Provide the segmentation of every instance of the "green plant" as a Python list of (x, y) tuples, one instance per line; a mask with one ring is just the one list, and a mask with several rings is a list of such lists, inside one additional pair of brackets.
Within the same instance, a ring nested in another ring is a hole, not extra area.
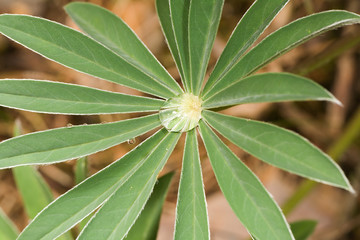
[(157, 0), (156, 6), (164, 33), (180, 74), (184, 89), (170, 76), (122, 20), (106, 10), (94, 5), (83, 3), (71, 3), (65, 9), (79, 27), (90, 37), (62, 25), (43, 19), (29, 16), (4, 14), (0, 16), (0, 31), (9, 38), (56, 62), (85, 73), (148, 93), (156, 98), (132, 96), (68, 84), (37, 80), (4, 79), (0, 81), (0, 105), (37, 112), (63, 114), (103, 114), (133, 112), (156, 112), (143, 117), (111, 123), (67, 127), (29, 134), (4, 141), (0, 145), (0, 168), (37, 164), (49, 164), (85, 156), (108, 148), (161, 126), (160, 130), (122, 158), (84, 181), (54, 201), (39, 214), (20, 235), (18, 239), (53, 239), (59, 236), (99, 208), (94, 216), (80, 234), (78, 239), (121, 239), (126, 236), (149, 198), (158, 176), (182, 133), (187, 132), (177, 206), (177, 215), (174, 239), (209, 239), (209, 230), (196, 133), (197, 128), (207, 150), (210, 161), (221, 189), (233, 210), (252, 236), (257, 239), (295, 239), (280, 209), (257, 178), (230, 150), (214, 132), (212, 128), (241, 148), (268, 163), (290, 172), (354, 192), (342, 171), (329, 157), (299, 135), (269, 124), (216, 113), (216, 109), (244, 103), (311, 100), (324, 100), (339, 103), (331, 94), (319, 85), (306, 78), (286, 73), (252, 74), (270, 61), (307, 40), (324, 32), (341, 26), (360, 22), (360, 16), (346, 11), (329, 11), (311, 15), (293, 22), (271, 34), (256, 46), (250, 49), (254, 42), (288, 1), (284, 0), (257, 0), (240, 21), (204, 87), (202, 88), (208, 61), (218, 26), (223, 4), (221, 0), (186, 1), (182, 0)]

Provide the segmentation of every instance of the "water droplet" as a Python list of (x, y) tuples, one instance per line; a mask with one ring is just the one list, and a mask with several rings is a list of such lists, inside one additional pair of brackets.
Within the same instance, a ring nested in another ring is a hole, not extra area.
[(65, 126), (68, 128), (72, 128), (73, 126), (73, 124), (69, 123)]
[(86, 123), (81, 124), (84, 126), (85, 126), (89, 125)]
[(135, 144), (136, 143), (136, 139), (134, 138), (130, 139), (128, 139), (127, 142), (129, 144)]

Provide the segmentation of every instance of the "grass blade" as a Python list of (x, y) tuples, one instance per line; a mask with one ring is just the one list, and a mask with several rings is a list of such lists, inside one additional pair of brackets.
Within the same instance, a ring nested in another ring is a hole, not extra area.
[(250, 233), (259, 240), (289, 240), (294, 238), (285, 219), (280, 209), (271, 197), (259, 180), (230, 150), (203, 121), (200, 121), (200, 132), (218, 183), (228, 202), (237, 216)]
[(205, 108), (212, 108), (228, 106), (247, 103), (267, 102), (313, 100), (325, 100), (334, 102), (340, 104), (340, 102), (330, 93), (320, 85), (309, 79), (295, 75), (286, 73), (265, 73), (251, 76), (234, 82), (209, 98), (205, 98), (202, 106)]
[(94, 39), (110, 49), (114, 52), (134, 65), (142, 71), (156, 79), (160, 79), (177, 94), (182, 93), (182, 89), (163, 67), (136, 35), (127, 25), (127, 24), (114, 14), (106, 9), (90, 3), (75, 2), (66, 5), (65, 10), (80, 28)]
[(100, 209), (88, 224), (79, 236), (78, 240), (98, 239), (107, 240), (114, 240), (123, 239), (139, 215), (150, 195), (153, 189), (159, 173), (165, 164), (168, 158), (172, 152), (181, 134), (179, 133), (167, 133), (166, 135), (152, 152), (150, 152), (149, 157), (137, 169), (132, 176), (130, 176), (127, 182), (119, 188), (113, 195)]
[(158, 181), (155, 185), (154, 189), (150, 197), (140, 215), (133, 226), (131, 228), (129, 232), (125, 238), (127, 240), (136, 240), (140, 239), (145, 240), (151, 240), (156, 239), (158, 231), (161, 214), (164, 202), (174, 173), (172, 171), (158, 179)]
[(297, 20), (283, 27), (270, 35), (252, 49), (237, 62), (227, 74), (209, 88), (204, 97), (208, 98), (215, 94), (220, 90), (226, 87), (230, 84), (256, 71), (274, 59), (285, 53), (304, 42), (325, 32), (342, 26), (356, 23), (360, 23), (360, 16), (346, 11), (336, 10), (314, 14)]
[(118, 189), (128, 181), (137, 171), (142, 166), (151, 158), (155, 155), (158, 156), (158, 152), (164, 150), (157, 147), (168, 134), (166, 130), (161, 130), (148, 139), (133, 150), (120, 159), (81, 183), (54, 201), (35, 218), (20, 235), (18, 240), (52, 240), (66, 231), (92, 212), (107, 200)]
[(4, 14), (0, 16), (0, 32), (11, 39), (44, 56), (54, 61), (84, 73), (123, 85), (157, 96), (164, 98), (169, 98), (178, 94), (175, 92), (160, 79), (153, 78), (102, 45), (81, 33), (65, 26), (45, 19), (23, 15)]
[(203, 116), (209, 124), (225, 137), (238, 146), (256, 157), (268, 163), (285, 170), (316, 181), (321, 182), (342, 188), (347, 190), (353, 192), (352, 188), (346, 177), (340, 167), (328, 156), (309, 142), (309, 141), (294, 133), (279, 127), (265, 123), (228, 116), (209, 111), (204, 111)]
[(186, 84), (189, 88), (188, 90), (196, 95), (198, 95), (204, 79), (210, 55), (218, 28), (224, 1), (225, 0), (203, 0), (201, 1), (191, 1), (189, 6), (190, 10), (188, 24), (189, 64), (190, 78)]
[(237, 62), (245, 52), (258, 38), (267, 27), (282, 8), (286, 5), (289, 0), (256, 0), (244, 15), (238, 23), (229, 40), (206, 84), (203, 91), (203, 95), (206, 95), (207, 91), (211, 88), (213, 84), (223, 77)]
[(155, 99), (128, 95), (100, 90), (83, 86), (49, 81), (21, 79), (2, 79), (0, 82), (0, 105), (3, 106), (30, 111), (45, 113), (68, 114), (76, 115), (83, 114), (100, 114), (123, 113), (135, 112), (158, 111), (163, 104), (163, 101)]
[(187, 133), (184, 154), (182, 170), (178, 198), (176, 213), (176, 217), (174, 237), (175, 240), (180, 239), (193, 239), (195, 240), (210, 239), (209, 227), (204, 188), (202, 178), (201, 167), (198, 149), (198, 145), (195, 128)]
[(54, 129), (41, 132), (37, 132), (13, 138), (0, 143), (0, 168), (7, 168), (21, 165), (44, 164), (53, 163), (72, 159), (98, 152), (140, 135), (160, 125), (158, 114), (148, 116), (129, 120), (103, 124), (97, 124), (85, 126), (76, 126)]
[(5, 240), (14, 240), (16, 239), (18, 235), (18, 231), (15, 226), (11, 221), (5, 214), (1, 208), (0, 209), (0, 239)]

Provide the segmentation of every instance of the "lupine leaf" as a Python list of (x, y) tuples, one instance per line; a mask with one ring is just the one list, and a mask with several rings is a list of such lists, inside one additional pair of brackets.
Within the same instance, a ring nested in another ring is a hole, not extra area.
[(223, 6), (225, 0), (199, 0), (197, 1), (190, 1), (190, 9), (188, 27), (189, 61), (189, 65), (190, 77), (189, 82), (185, 85), (189, 86), (189, 91), (197, 95), (198, 95), (204, 79), (210, 55), (219, 24), (220, 19)]
[(212, 85), (212, 84), (218, 80), (232, 68), (250, 46), (257, 40), (260, 35), (267, 27), (282, 8), (286, 5), (289, 0), (256, 0), (243, 16), (237, 25), (220, 57), (205, 86), (203, 94), (205, 94)]
[(231, 151), (201, 119), (199, 124), (200, 128), (200, 132), (207, 151), (213, 169), (218, 183), (228, 202), (237, 216), (250, 233), (259, 240), (289, 240), (294, 238), (285, 219), (280, 209), (271, 197), (259, 180)]
[(38, 80), (16, 79), (4, 79), (0, 81), (0, 105), (12, 108), (45, 113), (51, 113), (70, 114), (74, 115), (81, 114), (101, 114), (120, 113), (137, 112), (156, 111), (162, 106), (163, 101), (155, 99), (128, 95), (101, 90), (77, 85)]
[(268, 163), (285, 170), (314, 180), (342, 188), (353, 192), (353, 190), (342, 170), (332, 159), (301, 136), (279, 127), (270, 124), (228, 116), (209, 111), (204, 111), (203, 116), (210, 125), (225, 137), (238, 146), (256, 157)]
[(136, 171), (129, 177), (127, 182), (116, 190), (116, 191), (111, 197), (99, 210), (80, 234), (78, 238), (80, 240), (89, 240), (93, 239), (112, 240), (123, 239), (139, 215), (150, 195), (153, 189), (159, 173), (165, 164), (176, 144), (180, 136), (180, 133), (167, 133), (166, 135), (159, 143), (153, 151), (149, 153), (149, 157), (138, 166)]
[(164, 98), (175, 96), (177, 92), (173, 90), (160, 79), (156, 79), (148, 75), (121, 57), (95, 41), (81, 33), (65, 26), (45, 19), (23, 15), (4, 14), (0, 16), (0, 32), (11, 39), (44, 56), (56, 62), (85, 73), (110, 81), (155, 95)]
[(133, 150), (120, 159), (84, 181), (54, 201), (37, 216), (26, 228), (21, 234), (18, 240), (52, 240), (69, 229), (88, 215), (106, 201), (109, 197), (113, 195), (115, 191), (128, 182), (131, 177), (147, 162), (153, 160), (153, 158), (159, 156), (159, 152), (164, 152), (162, 148), (158, 148), (162, 141), (168, 134), (166, 130), (161, 130), (148, 139)]
[(0, 168), (7, 168), (22, 165), (41, 164), (45, 164), (63, 161), (88, 155), (108, 148), (144, 133), (160, 125), (158, 114), (148, 116), (129, 120), (120, 121), (112, 123), (76, 126), (61, 128), (28, 134), (6, 140), (0, 143)]
[(156, 0), (156, 5), (161, 25), (168, 44), (175, 61), (180, 73), (184, 87), (187, 90), (191, 87), (188, 85), (190, 81), (189, 58), (188, 25), (189, 12), (190, 0)]
[(311, 100), (326, 100), (340, 103), (334, 96), (321, 86), (309, 79), (295, 75), (286, 73), (266, 73), (251, 76), (234, 82), (209, 98), (205, 99), (202, 106), (205, 108), (212, 108), (228, 106), (247, 103), (268, 102), (288, 101)]
[(69, 3), (65, 8), (66, 11), (79, 27), (90, 36), (97, 41), (98, 41), (129, 62), (136, 66), (137, 68), (156, 79), (161, 79), (178, 94), (182, 92), (181, 88), (162, 66), (131, 29), (127, 25), (127, 24), (114, 14), (106, 9), (96, 5), (82, 2)]
[(230, 84), (256, 71), (274, 59), (306, 41), (325, 32), (342, 26), (356, 23), (360, 23), (360, 16), (346, 11), (336, 10), (314, 14), (297, 20), (283, 27), (270, 35), (245, 55), (234, 65), (230, 71), (219, 80), (212, 85), (203, 96), (208, 98), (215, 94), (220, 90), (226, 87)]
[(5, 214), (1, 208), (0, 209), (0, 239), (3, 240), (14, 240), (16, 239), (18, 235), (18, 231), (15, 226), (11, 221)]
[(181, 177), (179, 187), (178, 199), (177, 203), (174, 239), (194, 239), (199, 240), (206, 239), (210, 239), (208, 217), (207, 213), (205, 195), (202, 177), (200, 161), (198, 147), (198, 145), (195, 128), (187, 133), (183, 160)]
[(171, 172), (158, 179), (158, 181), (155, 185), (154, 189), (150, 197), (140, 215), (132, 227), (127, 235), (124, 239), (129, 240), (152, 240), (156, 239), (158, 231), (162, 209), (174, 173)]

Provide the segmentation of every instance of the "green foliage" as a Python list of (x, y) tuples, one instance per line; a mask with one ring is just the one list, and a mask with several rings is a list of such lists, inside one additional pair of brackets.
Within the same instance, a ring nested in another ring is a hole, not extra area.
[[(174, 148), (181, 134), (180, 128), (187, 132), (177, 207), (175, 239), (210, 239), (196, 132), (198, 130), (204, 143), (219, 185), (234, 212), (253, 237), (259, 240), (276, 239), (295, 239), (280, 209), (258, 179), (230, 150), (215, 133), (213, 129), (243, 149), (264, 161), (283, 169), (314, 180), (353, 191), (343, 172), (328, 156), (299, 135), (272, 125), (244, 119), (226, 116), (213, 112), (214, 108), (257, 102), (316, 100), (339, 102), (322, 87), (305, 78), (285, 73), (251, 74), (272, 60), (307, 40), (324, 32), (347, 24), (360, 23), (360, 16), (346, 11), (330, 11), (311, 15), (289, 24), (270, 35), (253, 48), (248, 50), (288, 1), (284, 0), (257, 0), (239, 22), (208, 80), (202, 89), (208, 62), (220, 19), (223, 1), (213, 0), (157, 0), (156, 5), (161, 25), (182, 80), (184, 91), (159, 63), (127, 25), (115, 15), (104, 9), (88, 3), (71, 3), (65, 8), (74, 21), (88, 36), (60, 24), (32, 16), (4, 14), (0, 16), (0, 32), (11, 39), (52, 60), (81, 72), (136, 89), (162, 99), (150, 97), (139, 97), (103, 91), (82, 86), (38, 80), (0, 79), (0, 105), (25, 110), (46, 113), (69, 114), (99, 114), (152, 111), (157, 113), (143, 117), (111, 123), (67, 127), (29, 134), (4, 141), (0, 145), (0, 168), (8, 168), (22, 165), (49, 164), (85, 156), (98, 152), (145, 133), (166, 123), (160, 121), (158, 113), (165, 103), (169, 109), (167, 119), (181, 119), (182, 126), (172, 126), (172, 133), (164, 127), (123, 157), (87, 179), (83, 159), (77, 166), (78, 185), (54, 201), (41, 211), (20, 235), (19, 240), (55, 239), (95, 212), (77, 239), (124, 239), (128, 233), (128, 239), (137, 239), (140, 232), (148, 232), (148, 236), (155, 236), (160, 213), (170, 178), (157, 186), (150, 198), (158, 176)], [(309, 233), (311, 229), (302, 224), (295, 227)], [(200, 121), (195, 130), (190, 123), (196, 125)]]

